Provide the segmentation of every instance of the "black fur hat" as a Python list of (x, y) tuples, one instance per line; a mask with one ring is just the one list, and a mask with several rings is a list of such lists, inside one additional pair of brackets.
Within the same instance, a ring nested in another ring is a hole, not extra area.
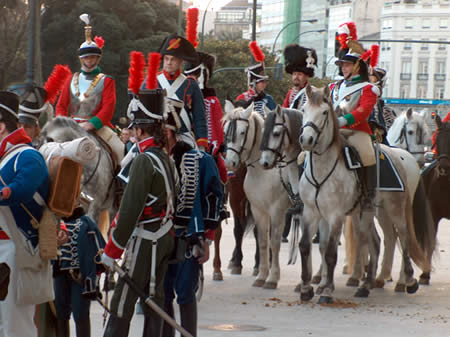
[(315, 50), (313, 49), (303, 47), (297, 44), (291, 44), (286, 46), (283, 52), (285, 61), (285, 71), (290, 74), (294, 72), (302, 72), (311, 77), (315, 76), (314, 75), (314, 67), (317, 66), (317, 55)]

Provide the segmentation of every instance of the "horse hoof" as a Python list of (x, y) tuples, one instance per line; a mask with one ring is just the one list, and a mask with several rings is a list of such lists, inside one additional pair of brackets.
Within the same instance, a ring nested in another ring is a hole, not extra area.
[(368, 297), (370, 292), (369, 289), (365, 288), (358, 288), (358, 289), (355, 294), (354, 297), (365, 298), (367, 298)]
[(235, 264), (233, 260), (230, 260), (228, 264), (227, 269), (233, 269), (234, 266), (235, 268)]
[(421, 275), (419, 279), (419, 284), (422, 285), (430, 285), (430, 277), (425, 276)]
[(223, 276), (222, 272), (214, 272), (213, 275), (213, 280), (216, 281), (223, 281)]
[(384, 280), (376, 280), (375, 283), (375, 288), (384, 288), (385, 282)]
[(317, 295), (321, 295), (323, 293), (324, 289), (324, 288), (323, 286), (319, 286), (318, 288), (317, 286), (316, 293)]
[(359, 285), (359, 280), (351, 277), (347, 280), (346, 286), (351, 287), (358, 287)]
[(263, 286), (264, 289), (276, 289), (277, 287), (277, 282), (265, 282)]
[(406, 288), (405, 284), (401, 284), (397, 283), (394, 290), (396, 292), (400, 292), (404, 293), (405, 292), (405, 288)]
[(234, 275), (241, 275), (242, 273), (242, 267), (237, 266), (233, 266), (231, 269), (231, 274)]
[(300, 297), (301, 301), (310, 301), (314, 296), (314, 290), (312, 287), (310, 290), (306, 292), (302, 292), (300, 295)]
[(406, 290), (408, 294), (412, 294), (416, 293), (419, 288), (419, 284), (416, 279), (415, 281), (414, 279), (414, 284), (406, 287)]
[(259, 272), (259, 268), (254, 268), (253, 271), (252, 276), (257, 276)]
[(320, 296), (319, 300), (318, 301), (319, 306), (321, 304), (329, 304), (333, 303), (333, 301), (332, 297), (326, 296)]
[(346, 275), (350, 274), (349, 270), (349, 266), (348, 265), (344, 265), (342, 273), (345, 275)]
[(316, 276), (313, 277), (311, 281), (312, 284), (319, 284), (321, 281), (321, 276), (316, 275)]
[(252, 286), (255, 287), (263, 287), (265, 283), (265, 282), (266, 281), (257, 279), (253, 282)]
[(301, 283), (297, 284), (295, 288), (294, 287), (294, 292), (299, 293), (301, 292)]

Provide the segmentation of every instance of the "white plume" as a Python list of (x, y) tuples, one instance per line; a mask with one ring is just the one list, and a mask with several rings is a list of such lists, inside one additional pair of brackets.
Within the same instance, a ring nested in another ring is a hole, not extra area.
[(89, 25), (90, 24), (89, 15), (85, 13), (80, 15), (80, 19), (87, 25)]

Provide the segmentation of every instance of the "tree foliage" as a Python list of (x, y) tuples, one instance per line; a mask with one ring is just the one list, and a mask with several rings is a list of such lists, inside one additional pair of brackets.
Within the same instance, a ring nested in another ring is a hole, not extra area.
[(84, 40), (84, 24), (79, 18), (79, 14), (86, 13), (90, 14), (93, 31), (93, 35), (103, 36), (105, 42), (102, 59), (100, 65), (103, 72), (114, 77), (116, 81), (117, 101), (115, 116), (116, 120), (125, 113), (128, 102), (127, 89), (127, 84), (129, 61), (129, 53), (134, 50), (142, 51), (146, 56), (148, 52), (157, 51), (165, 37), (171, 33), (176, 32), (178, 13), (176, 6), (162, 0), (44, 0), (45, 10), (42, 19), (42, 57), (44, 79), (49, 75), (55, 64), (68, 64), (73, 71), (79, 71), (78, 48)]

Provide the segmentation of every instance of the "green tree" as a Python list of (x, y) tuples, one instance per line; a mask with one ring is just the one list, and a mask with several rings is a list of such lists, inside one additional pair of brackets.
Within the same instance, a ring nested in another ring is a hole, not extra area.
[(158, 50), (162, 42), (167, 35), (176, 31), (178, 14), (176, 6), (164, 0), (64, 0), (44, 0), (45, 9), (42, 20), (43, 72), (45, 78), (49, 75), (55, 64), (68, 64), (73, 71), (79, 71), (78, 48), (84, 40), (84, 25), (79, 18), (79, 14), (86, 13), (90, 15), (94, 35), (102, 36), (105, 41), (102, 59), (100, 65), (102, 71), (114, 77), (116, 81), (117, 102), (114, 118), (116, 122), (126, 111), (128, 102), (127, 85), (129, 61), (129, 53), (134, 50), (141, 51), (145, 54)]

